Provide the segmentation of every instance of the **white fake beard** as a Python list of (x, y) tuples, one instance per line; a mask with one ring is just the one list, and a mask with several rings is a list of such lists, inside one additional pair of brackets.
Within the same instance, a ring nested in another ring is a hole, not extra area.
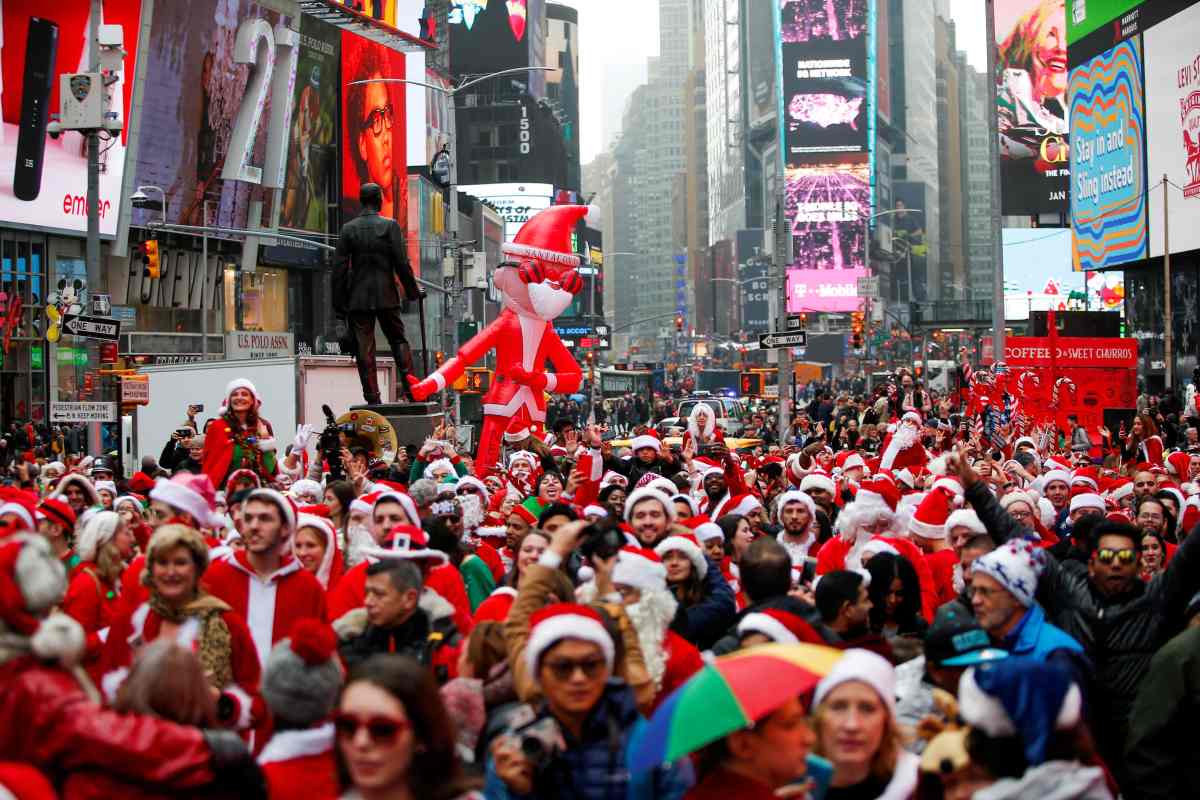
[(473, 533), (483, 524), (484, 514), (481, 499), (477, 494), (469, 493), (457, 497), (462, 514), (463, 531)]
[(961, 594), (965, 590), (966, 586), (961, 563), (955, 563), (953, 570), (953, 588), (957, 594)]
[(345, 557), (347, 567), (353, 567), (362, 561), (364, 557), (362, 553), (363, 549), (378, 546), (369, 526), (357, 524), (348, 526), (346, 538), (347, 542)]
[(655, 685), (656, 690), (661, 689), (663, 675), (665, 671), (667, 657), (663, 643), (668, 628), (675, 615), (678, 604), (674, 596), (667, 590), (643, 590), (639, 601), (625, 606), (625, 612), (636, 631), (647, 669)]
[(535, 314), (544, 321), (550, 321), (557, 318), (572, 303), (573, 295), (568, 291), (558, 288), (548, 282), (528, 285), (530, 304)]

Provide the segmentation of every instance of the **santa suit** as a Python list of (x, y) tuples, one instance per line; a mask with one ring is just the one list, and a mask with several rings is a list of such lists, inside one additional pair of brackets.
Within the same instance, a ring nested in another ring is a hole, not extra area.
[(655, 695), (654, 709), (705, 665), (698, 649), (690, 642), (668, 628), (664, 636), (662, 645), (666, 655), (666, 661), (659, 692)]
[[(457, 568), (449, 564), (442, 564), (431, 569), (425, 574), (425, 587), (430, 589), (454, 607), (453, 620), (461, 635), (467, 637), (473, 627), (470, 604), (462, 577)], [(364, 561), (354, 567), (344, 575), (328, 598), (328, 612), (331, 620), (338, 620), (349, 612), (363, 607), (365, 596), (365, 585), (368, 567), (379, 560), (368, 556)]]
[[(259, 693), (261, 669), (251, 634), (242, 617), (231, 610), (220, 614), (230, 634), (230, 664), (233, 682), (221, 689), (234, 702), (233, 727), (243, 730), (266, 718), (266, 706)], [(124, 679), (124, 673), (132, 663), (136, 649), (158, 639), (164, 620), (146, 602), (131, 612), (125, 612), (114, 621), (105, 645), (103, 657), (104, 687)], [(178, 626), (175, 636), (176, 643), (188, 649), (193, 649), (198, 632), (191, 619)]]
[(287, 800), (304, 797), (314, 800), (329, 800), (341, 796), (337, 776), (337, 764), (334, 752), (334, 723), (327, 722), (319, 727), (276, 732), (257, 759), (266, 780), (269, 800)]
[(116, 587), (99, 576), (97, 565), (93, 562), (82, 562), (72, 579), (62, 603), (62, 611), (78, 621), (86, 634), (86, 646), (84, 663), (94, 680), (99, 674), (99, 659), (108, 630), (120, 607)]
[(279, 569), (263, 580), (250, 565), (246, 551), (237, 551), (229, 559), (213, 563), (203, 576), (203, 584), (208, 591), (231, 606), (247, 623), (261, 664), (265, 664), (272, 647), (277, 641), (288, 636), (297, 621), (308, 618), (326, 619), (325, 592), (312, 574), (301, 567), (298, 560), (288, 557)]
[[(582, 381), (581, 369), (554, 331), (550, 322), (516, 313), (512, 308), (505, 308), (496, 320), (469, 341), (431, 377), (440, 391), (463, 375), (467, 366), (478, 362), (490, 350), (495, 349), (497, 367), (493, 383), (482, 399), (484, 422), (479, 438), (480, 448), (476, 458), (476, 474), (483, 478), (491, 472), (497, 459), (502, 435), (514, 423), (523, 426), (543, 426), (546, 418), (545, 392), (567, 394), (578, 391)], [(540, 372), (547, 358), (554, 367), (555, 373)]]

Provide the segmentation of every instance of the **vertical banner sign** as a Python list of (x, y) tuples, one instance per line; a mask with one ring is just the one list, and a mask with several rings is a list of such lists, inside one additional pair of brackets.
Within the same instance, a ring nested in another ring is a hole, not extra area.
[(866, 230), (871, 207), (871, 166), (874, 107), (873, 0), (834, 0), (817, 4), (779, 0), (780, 100), (785, 216), (790, 244), (788, 255), (788, 311), (846, 311), (858, 309), (857, 278), (866, 276)]
[(994, 0), (997, 59), (997, 110), (1004, 214), (1019, 215), (1066, 212), (1069, 173), (1067, 102), (1068, 71), (1065, 0)]
[(308, 15), (301, 18), (299, 58), (293, 100), (294, 109), (288, 146), (288, 160), (279, 226), (321, 233), (325, 231), (328, 206), (328, 176), (335, 167), (336, 145), (340, 30)]
[(354, 82), (385, 78), (406, 78), (404, 54), (343, 30), (341, 42), (342, 128), (342, 208), (345, 219), (357, 215), (361, 209), (358, 197), (361, 184), (371, 182), (378, 184), (383, 192), (382, 216), (396, 220), (403, 228), (407, 228), (407, 158), (405, 90), (403, 84), (378, 82), (350, 85)]
[[(1170, 246), (1173, 253), (1200, 248), (1200, 150), (1200, 35), (1200, 5), (1193, 6), (1152, 27), (1145, 34), (1148, 173), (1151, 185), (1159, 183), (1165, 174), (1170, 183)], [(1160, 225), (1164, 214), (1162, 189), (1150, 191), (1150, 219)], [(1151, 238), (1150, 256), (1163, 256), (1163, 236), (1154, 234)], [(1181, 305), (1194, 310), (1196, 304), (1183, 297)]]
[(1096, 57), (1071, 72), (1069, 89), (1072, 190), (1070, 194), (1071, 222), (1074, 241), (1073, 264), (1075, 271), (1090, 271), (1146, 259), (1148, 247), (1145, 159), (1145, 123), (1142, 86), (1143, 59), (1140, 39), (1135, 37)]

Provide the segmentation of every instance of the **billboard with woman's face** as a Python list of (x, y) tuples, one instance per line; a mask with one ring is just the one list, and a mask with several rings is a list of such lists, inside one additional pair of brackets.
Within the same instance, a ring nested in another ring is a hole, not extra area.
[(995, 0), (995, 19), (997, 58), (997, 107), (1004, 214), (1023, 215), (1042, 213), (1060, 213), (1066, 210), (1070, 177), (1066, 94), (1068, 82), (1065, 0)]
[(358, 198), (361, 184), (369, 182), (379, 184), (383, 194), (382, 215), (395, 220), (405, 227), (407, 219), (407, 173), (405, 96), (404, 83), (382, 82), (378, 79), (405, 79), (405, 55), (344, 30), (341, 43), (342, 129), (342, 209), (347, 220), (361, 211)]

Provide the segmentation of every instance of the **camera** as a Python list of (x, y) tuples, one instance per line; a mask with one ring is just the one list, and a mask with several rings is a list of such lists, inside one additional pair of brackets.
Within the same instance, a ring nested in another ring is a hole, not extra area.
[(565, 744), (561, 730), (553, 717), (545, 716), (515, 731), (514, 734), (519, 742), (522, 753), (536, 772), (542, 772), (552, 763), (557, 755), (565, 749)]
[(617, 518), (610, 514), (585, 527), (581, 532), (582, 543), (579, 548), (584, 557), (607, 559), (617, 554), (626, 542), (624, 533), (619, 529)]
[(345, 476), (341, 459), (341, 449), (340, 429), (331, 409), (327, 404), (322, 404), (322, 410), (326, 419), (326, 425), (322, 432), (318, 441), (318, 448), (324, 460), (328, 463), (331, 481), (343, 480)]

